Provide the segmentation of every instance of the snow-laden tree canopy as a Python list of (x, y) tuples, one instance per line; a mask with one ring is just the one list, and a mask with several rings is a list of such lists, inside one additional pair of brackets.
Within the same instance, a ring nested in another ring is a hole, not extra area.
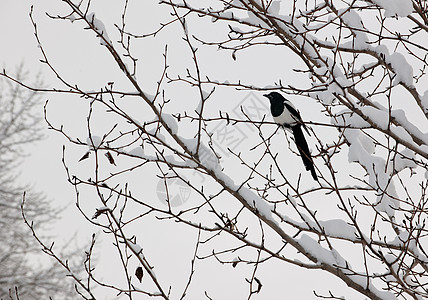
[[(309, 274), (330, 274), (339, 280), (314, 295), (329, 298), (348, 296), (335, 291), (336, 282), (345, 282), (353, 296), (375, 299), (420, 299), (428, 297), (427, 211), (428, 108), (427, 75), (428, 7), (425, 1), (412, 0), (334, 1), (275, 1), (253, 0), (209, 1), (162, 1), (157, 5), (123, 1), (120, 12), (97, 1), (66, 1), (61, 12), (47, 12), (50, 19), (64, 29), (81, 32), (87, 47), (97, 47), (99, 55), (93, 58), (95, 66), (84, 65), (94, 76), (85, 81), (58, 67), (55, 52), (46, 47), (43, 35), (32, 18), (44, 65), (58, 76), (60, 82), (47, 90), (52, 94), (45, 108), (48, 127), (67, 138), (62, 160), (69, 182), (75, 187), (77, 207), (90, 223), (111, 237), (121, 263), (122, 280), (105, 282), (90, 263), (93, 250), (87, 252), (87, 280), (78, 281), (78, 289), (84, 295), (93, 294), (93, 285), (99, 285), (130, 298), (147, 295), (168, 299), (188, 296), (192, 299), (270, 297), (287, 294), (288, 287), (268, 284), (276, 274), (282, 274), (293, 264)], [(268, 103), (261, 95), (272, 91), (280, 92), (296, 106), (310, 131), (307, 137), (319, 179), (315, 182), (304, 169), (291, 135), (273, 122)], [(66, 96), (85, 108), (85, 115), (73, 115), (71, 123), (56, 115), (64, 113), (51, 108), (57, 99)], [(161, 232), (173, 232), (178, 244), (189, 245), (186, 254), (168, 254), (162, 246), (165, 240), (152, 238)], [(233, 294), (217, 285), (208, 267), (224, 273), (227, 280), (241, 279)], [(175, 255), (184, 263), (171, 280), (168, 275), (173, 265), (167, 258)], [(79, 57), (70, 57), (79, 66)], [(93, 33), (89, 39), (83, 29)]]

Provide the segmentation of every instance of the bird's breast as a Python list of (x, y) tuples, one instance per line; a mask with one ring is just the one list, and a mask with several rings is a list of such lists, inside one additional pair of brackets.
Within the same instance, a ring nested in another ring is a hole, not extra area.
[(285, 110), (283, 113), (278, 116), (273, 116), (274, 121), (279, 124), (284, 125), (284, 124), (288, 125), (292, 125), (292, 124), (296, 123), (296, 121), (292, 116), (290, 113), (286, 113)]

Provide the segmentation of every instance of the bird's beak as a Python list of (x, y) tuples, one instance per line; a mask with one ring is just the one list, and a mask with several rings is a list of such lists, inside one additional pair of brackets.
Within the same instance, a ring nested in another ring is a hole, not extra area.
[(267, 94), (263, 94), (263, 96), (269, 98), (269, 95)]

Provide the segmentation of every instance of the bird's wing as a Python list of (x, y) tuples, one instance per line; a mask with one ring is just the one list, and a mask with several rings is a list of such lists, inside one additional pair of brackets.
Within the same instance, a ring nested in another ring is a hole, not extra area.
[(285, 107), (289, 110), (296, 122), (302, 125), (308, 134), (310, 135), (310, 133), (307, 127), (304, 123), (299, 112), (290, 101), (286, 100), (284, 102)]
[(303, 123), (303, 121), (298, 110), (290, 103), (292, 102), (290, 102), (286, 100), (285, 102), (284, 100), (284, 104), (286, 108), (291, 114), (293, 118), (294, 119), (299, 123)]

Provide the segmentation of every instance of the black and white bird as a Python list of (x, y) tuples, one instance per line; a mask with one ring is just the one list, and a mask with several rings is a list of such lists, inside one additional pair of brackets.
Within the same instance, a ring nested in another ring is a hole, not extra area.
[(317, 180), (317, 176), (315, 170), (313, 161), (310, 153), (309, 148), (303, 133), (302, 128), (303, 126), (307, 130), (303, 122), (299, 112), (293, 105), (289, 100), (285, 99), (282, 95), (277, 92), (271, 92), (271, 93), (263, 95), (270, 100), (270, 108), (274, 121), (278, 124), (285, 127), (290, 129), (293, 133), (295, 142), (303, 162), (305, 166), (306, 170), (310, 171), (312, 176), (314, 180)]

